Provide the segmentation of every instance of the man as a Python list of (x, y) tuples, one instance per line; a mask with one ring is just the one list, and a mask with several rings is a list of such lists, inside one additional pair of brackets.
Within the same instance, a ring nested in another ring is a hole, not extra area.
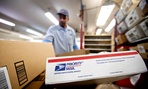
[(78, 46), (76, 44), (76, 36), (75, 32), (71, 27), (67, 25), (67, 23), (69, 20), (69, 14), (67, 10), (63, 9), (62, 9), (57, 13), (59, 17), (58, 21), (59, 19), (59, 25), (56, 25), (50, 26), (47, 32), (45, 37), (44, 42), (52, 42), (52, 43), (54, 47), (55, 52), (56, 56), (57, 54), (61, 54), (66, 52), (70, 52), (74, 50), (77, 50), (78, 48)]

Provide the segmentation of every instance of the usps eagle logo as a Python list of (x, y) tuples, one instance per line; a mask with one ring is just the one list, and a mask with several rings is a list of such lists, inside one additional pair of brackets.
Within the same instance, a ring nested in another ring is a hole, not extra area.
[(56, 71), (64, 71), (66, 67), (66, 66), (65, 62), (64, 64), (60, 64), (56, 65), (55, 70)]

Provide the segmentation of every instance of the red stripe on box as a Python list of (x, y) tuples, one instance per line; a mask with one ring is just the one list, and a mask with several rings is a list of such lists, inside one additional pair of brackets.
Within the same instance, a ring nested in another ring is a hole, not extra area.
[(60, 59), (56, 58), (51, 60), (48, 60), (48, 63), (59, 62), (69, 61), (82, 60), (92, 59), (97, 58), (102, 58), (113, 57), (117, 56), (115, 57), (119, 56), (123, 56), (132, 55), (139, 54), (136, 52), (129, 52), (125, 53), (121, 53), (109, 54), (104, 54), (94, 55), (86, 56), (82, 56), (67, 58), (58, 58)]

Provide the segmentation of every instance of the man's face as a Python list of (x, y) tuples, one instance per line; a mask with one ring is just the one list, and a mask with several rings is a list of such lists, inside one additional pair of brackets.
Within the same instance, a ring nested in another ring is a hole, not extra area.
[(59, 24), (62, 26), (66, 25), (66, 24), (69, 19), (67, 16), (60, 14), (59, 17)]

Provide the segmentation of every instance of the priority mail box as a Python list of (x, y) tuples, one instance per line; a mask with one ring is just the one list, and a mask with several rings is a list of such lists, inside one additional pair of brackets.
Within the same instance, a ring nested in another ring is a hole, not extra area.
[(143, 19), (143, 15), (144, 15), (140, 8), (138, 7), (137, 7), (131, 11), (125, 19), (126, 25), (127, 23), (128, 28), (131, 28), (137, 24)]
[(125, 33), (127, 30), (128, 29), (127, 26), (123, 20), (117, 27), (117, 31), (121, 34)]
[(106, 53), (95, 54), (85, 55), (73, 56), (63, 57), (47, 58), (46, 63), (46, 72), (45, 83), (46, 85), (50, 85), (54, 84), (55, 85), (75, 83), (76, 84), (82, 84), (86, 83), (90, 84), (91, 83), (95, 84), (104, 83), (108, 83), (122, 79), (129, 77), (136, 74), (147, 72), (147, 69), (143, 60), (139, 54), (135, 51), (126, 51), (122, 52), (118, 52)]
[(10, 83), (12, 87), (12, 89), (22, 89), (35, 78), (42, 72), (45, 71), (45, 66), (47, 56), (48, 57), (53, 57), (55, 56), (53, 48), (51, 43), (44, 43), (32, 42), (16, 41), (0, 40), (0, 67), (6, 66), (7, 67)]
[(139, 24), (139, 25), (147, 37), (148, 35), (148, 19), (145, 20)]

